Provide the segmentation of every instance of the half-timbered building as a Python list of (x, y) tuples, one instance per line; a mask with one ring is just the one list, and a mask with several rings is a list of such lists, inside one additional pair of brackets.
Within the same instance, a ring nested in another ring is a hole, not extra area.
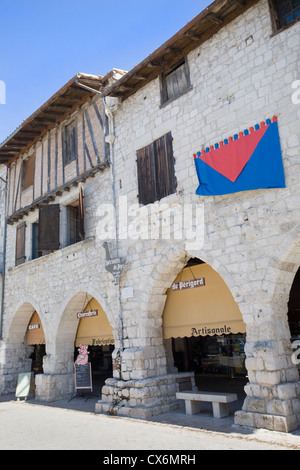
[(178, 391), (202, 389), (206, 396), (235, 391), (237, 398), (229, 410), (236, 424), (286, 431), (296, 430), (300, 423), (298, 355), (293, 350), (300, 336), (299, 271), (300, 261), (299, 214), (299, 41), (300, 35), (299, 2), (292, 0), (217, 0), (128, 73), (115, 70), (103, 78), (81, 74), (73, 79), (0, 145), (0, 162), (7, 167), (6, 224), (0, 226), (6, 235), (4, 289), (2, 293), (0, 359), (0, 393), (14, 391), (18, 373), (34, 369), (36, 397), (43, 400), (53, 400), (74, 394), (74, 360), (78, 347), (88, 351), (92, 370), (105, 379), (95, 412), (148, 418), (179, 407)]

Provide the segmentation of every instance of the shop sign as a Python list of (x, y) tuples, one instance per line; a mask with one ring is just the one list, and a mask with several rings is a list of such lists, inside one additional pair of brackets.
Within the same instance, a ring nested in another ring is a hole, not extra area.
[(121, 275), (124, 269), (125, 261), (124, 259), (120, 258), (113, 258), (115, 259), (106, 260), (105, 263), (105, 267), (107, 271), (111, 273), (114, 277), (116, 279), (118, 279)]
[(40, 327), (40, 325), (38, 324), (33, 324), (28, 326), (28, 330), (30, 330), (39, 329)]
[(181, 281), (172, 284), (172, 290), (176, 291), (177, 290), (189, 289), (190, 288), (205, 286), (205, 278), (198, 278), (200, 279), (196, 279), (185, 281)]
[(103, 246), (106, 252), (106, 254), (105, 269), (114, 276), (115, 285), (116, 284), (117, 284), (120, 277), (123, 272), (126, 261), (126, 260), (127, 259), (118, 257), (112, 258), (110, 254), (109, 245), (106, 241), (105, 243), (104, 241)]
[(76, 390), (80, 389), (81, 391), (82, 389), (86, 390), (90, 389), (92, 392), (92, 380), (91, 365), (89, 362), (84, 365), (76, 364), (74, 364), (75, 376), (75, 384)]
[(78, 312), (77, 314), (77, 318), (81, 318), (97, 316), (98, 315), (98, 311), (96, 308), (95, 310), (91, 310), (84, 312)]
[(112, 338), (92, 338), (92, 346), (98, 346), (113, 345), (114, 343), (114, 339)]
[(29, 395), (29, 394), (34, 393), (35, 386), (33, 372), (25, 372), (27, 373), (22, 373), (18, 374), (18, 380), (15, 395), (17, 399), (23, 398), (26, 400)]
[(197, 336), (202, 335), (202, 336), (218, 334), (227, 334), (231, 333), (231, 327), (229, 327), (226, 325), (225, 325), (221, 327), (209, 328), (205, 327), (197, 328), (191, 328), (191, 335), (193, 336)]

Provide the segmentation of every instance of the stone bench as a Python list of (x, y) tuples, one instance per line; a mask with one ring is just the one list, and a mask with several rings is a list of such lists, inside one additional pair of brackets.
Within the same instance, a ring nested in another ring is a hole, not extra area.
[(186, 391), (182, 392), (176, 392), (176, 398), (185, 400), (185, 404), (186, 414), (195, 414), (200, 412), (201, 410), (200, 402), (212, 402), (213, 410), (213, 416), (216, 418), (221, 418), (229, 415), (228, 403), (232, 402), (237, 401), (237, 395), (233, 393), (219, 393), (215, 392), (193, 391)]

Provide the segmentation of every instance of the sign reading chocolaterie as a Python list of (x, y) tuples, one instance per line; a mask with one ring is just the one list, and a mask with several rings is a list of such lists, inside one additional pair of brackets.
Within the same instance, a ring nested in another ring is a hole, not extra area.
[(78, 312), (77, 315), (78, 318), (82, 318), (96, 316), (98, 315), (98, 311), (97, 309), (95, 310), (91, 310), (84, 312)]
[(172, 290), (180, 290), (192, 288), (196, 287), (205, 286), (205, 278), (198, 278), (200, 279), (196, 279), (185, 281), (181, 281), (172, 284)]

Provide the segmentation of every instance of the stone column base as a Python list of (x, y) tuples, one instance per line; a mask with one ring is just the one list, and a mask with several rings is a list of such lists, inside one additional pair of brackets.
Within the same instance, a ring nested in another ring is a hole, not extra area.
[(263, 386), (253, 383), (248, 383), (245, 388), (247, 395), (242, 410), (235, 413), (235, 424), (245, 426), (265, 429), (283, 432), (291, 432), (296, 430), (300, 425), (300, 382), (290, 382), (275, 384), (272, 387), (268, 386)]
[(252, 412), (240, 411), (236, 411), (234, 418), (234, 423), (237, 425), (250, 427), (264, 429), (281, 432), (291, 432), (297, 430), (299, 426), (297, 416), (284, 416), (265, 414)]
[(106, 380), (105, 385), (102, 389), (102, 399), (95, 404), (95, 413), (104, 413), (114, 415), (123, 416), (146, 419), (178, 408), (179, 402), (176, 398), (176, 392), (179, 391), (183, 383), (186, 390), (191, 389), (195, 387), (193, 373), (169, 374), (163, 376), (140, 380), (132, 380), (124, 381), (111, 378)]
[(35, 398), (38, 400), (48, 402), (63, 399), (67, 399), (74, 395), (75, 391), (74, 374), (59, 374), (55, 375), (45, 374), (39, 374), (35, 376)]

